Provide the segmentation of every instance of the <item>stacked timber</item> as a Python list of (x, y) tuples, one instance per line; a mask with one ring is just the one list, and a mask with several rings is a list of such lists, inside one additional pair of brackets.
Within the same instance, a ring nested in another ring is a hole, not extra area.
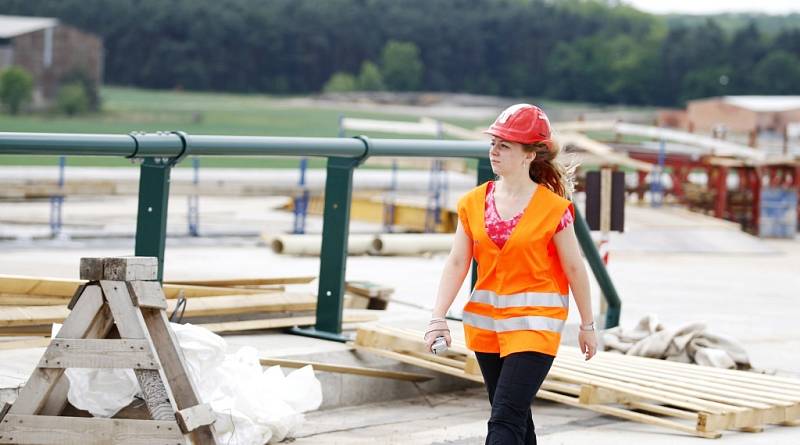
[[(654, 359), (600, 352), (591, 361), (585, 361), (577, 348), (562, 346), (548, 376), (537, 395), (539, 398), (651, 425), (672, 429), (705, 438), (719, 438), (724, 430), (759, 432), (767, 425), (800, 426), (800, 380), (733, 370), (720, 369)], [(437, 356), (427, 352), (422, 341), (423, 331), (368, 323), (358, 329), (355, 344), (357, 348), (413, 365), (481, 383), (482, 377), (473, 353), (466, 349), (460, 326), (452, 326), (453, 342), (445, 355)]]
[[(295, 284), (307, 284), (317, 278), (312, 276), (293, 277), (167, 282), (162, 287), (167, 300), (167, 313), (174, 319), (199, 325), (219, 333), (281, 328), (312, 325), (316, 323), (315, 313), (317, 296), (310, 292), (287, 291), (285, 286)], [(86, 280), (48, 279), (33, 277), (0, 275), (0, 337), (39, 336), (50, 336), (52, 323), (61, 323), (69, 316), (72, 297), (80, 293)], [(352, 323), (375, 320), (376, 316), (367, 311), (345, 310), (343, 322)], [(384, 291), (380, 298), (387, 298)], [(364, 286), (355, 285), (356, 290)]]

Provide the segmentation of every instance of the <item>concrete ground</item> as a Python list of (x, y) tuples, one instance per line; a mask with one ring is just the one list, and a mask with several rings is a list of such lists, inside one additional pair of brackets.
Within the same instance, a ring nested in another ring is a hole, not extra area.
[[(800, 240), (762, 240), (743, 234), (733, 225), (677, 209), (628, 206), (626, 233), (612, 236), (609, 271), (623, 302), (621, 324), (630, 327), (647, 314), (656, 314), (665, 325), (675, 327), (698, 321), (706, 322), (711, 331), (733, 337), (743, 344), (755, 368), (800, 378), (800, 329), (797, 324), (800, 313)], [(470, 387), (454, 392), (439, 393), (424, 387), (410, 387), (374, 403), (330, 408), (310, 413), (295, 442), (299, 444), (482, 444), (489, 407), (482, 388)], [(291, 227), (291, 215), (279, 213), (257, 200), (214, 200), (201, 198), (201, 210), (211, 214), (205, 221), (224, 221), (231, 230), (247, 236), (192, 239), (178, 236), (168, 239), (165, 269), (166, 279), (222, 278), (318, 274), (319, 259), (287, 257), (275, 255), (251, 233), (265, 226), (277, 232)], [(640, 442), (651, 444), (700, 444), (700, 438), (547, 402), (535, 402), (535, 416), (542, 444), (569, 444), (590, 442), (594, 445)], [(0, 273), (77, 278), (80, 257), (133, 254), (133, 241), (129, 238), (85, 240), (33, 240), (25, 235), (38, 226), (13, 224), (3, 226), (6, 237), (17, 229), (24, 235), (0, 242)], [(444, 254), (425, 257), (349, 257), (346, 277), (351, 280), (368, 280), (395, 287), (396, 292), (386, 316), (423, 324), (428, 315), (445, 258)], [(722, 439), (731, 444), (800, 444), (800, 427), (771, 427), (761, 434), (726, 432)], [(112, 215), (109, 224), (122, 224), (126, 232), (132, 228), (130, 203), (104, 201), (84, 214), (94, 214), (98, 233), (102, 232), (104, 214)], [(46, 218), (47, 205), (0, 203), (0, 219), (8, 220), (26, 217)], [(286, 342), (264, 343), (258, 348), (268, 355), (290, 356), (317, 354), (326, 342), (311, 340), (289, 351), (281, 345)], [(371, 385), (375, 379), (325, 380), (328, 385)], [(11, 374), (13, 357), (0, 354), (0, 376)], [(464, 286), (453, 308), (457, 314), (468, 296)], [(599, 307), (599, 292), (593, 284), (594, 308)], [(357, 225), (361, 231), (378, 230), (377, 226)], [(253, 339), (227, 337), (234, 343), (249, 342)], [(577, 309), (571, 308), (570, 323), (577, 322)], [(310, 218), (310, 228), (319, 229), (319, 219)], [(179, 233), (181, 220), (171, 222)], [(409, 398), (400, 400), (395, 397), (402, 392)]]

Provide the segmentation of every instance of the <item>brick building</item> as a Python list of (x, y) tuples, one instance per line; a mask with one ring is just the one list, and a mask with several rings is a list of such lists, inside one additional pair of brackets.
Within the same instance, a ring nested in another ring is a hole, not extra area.
[(34, 82), (34, 107), (41, 107), (50, 104), (56, 96), (62, 79), (77, 71), (81, 72), (97, 86), (101, 85), (103, 72), (103, 47), (102, 40), (94, 35), (60, 23), (55, 18), (13, 16), (0, 15), (0, 70), (13, 65), (22, 67), (32, 75)]
[(668, 127), (680, 128), (691, 132), (710, 134), (717, 130), (724, 130), (726, 134), (744, 136), (752, 146), (760, 138), (769, 137), (782, 139), (786, 136), (793, 139), (800, 135), (800, 96), (724, 96), (689, 101), (686, 110), (665, 110), (659, 114), (659, 124)]

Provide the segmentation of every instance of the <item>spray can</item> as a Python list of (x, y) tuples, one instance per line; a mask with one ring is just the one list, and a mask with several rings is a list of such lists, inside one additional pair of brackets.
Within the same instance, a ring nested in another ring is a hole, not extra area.
[(444, 336), (437, 337), (432, 345), (432, 352), (437, 355), (441, 355), (447, 351), (447, 342)]

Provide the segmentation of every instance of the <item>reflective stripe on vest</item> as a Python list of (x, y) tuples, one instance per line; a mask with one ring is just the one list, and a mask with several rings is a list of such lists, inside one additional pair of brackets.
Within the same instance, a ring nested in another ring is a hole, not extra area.
[(496, 308), (504, 308), (529, 306), (550, 307), (558, 307), (569, 308), (569, 296), (553, 293), (526, 292), (515, 294), (498, 296), (495, 292), (484, 290), (474, 290), (469, 301), (474, 302), (488, 304)]
[(479, 315), (465, 311), (462, 315), (463, 324), (473, 326), (482, 329), (497, 332), (505, 332), (523, 330), (541, 330), (561, 333), (566, 321), (547, 317), (537, 316), (525, 316), (502, 319), (495, 319), (491, 317)]

